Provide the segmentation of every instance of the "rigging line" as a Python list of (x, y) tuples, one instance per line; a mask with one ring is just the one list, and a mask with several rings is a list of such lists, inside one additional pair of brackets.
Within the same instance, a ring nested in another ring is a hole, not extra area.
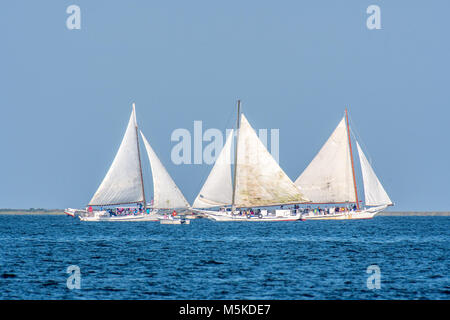
[[(357, 128), (352, 120), (351, 116), (349, 116), (349, 120), (351, 124), (350, 129), (350, 131), (355, 140), (357, 140), (361, 147), (363, 151), (366, 151), (364, 153), (370, 164), (371, 166), (372, 164), (372, 159), (369, 153), (368, 154), (368, 149), (357, 129)], [(353, 130), (354, 128), (354, 132)]]
[[(368, 161), (373, 170), (375, 171), (376, 167), (374, 165), (372, 160), (370, 156), (370, 153), (369, 155), (367, 149), (364, 144), (363, 146), (362, 144), (361, 148), (362, 148), (366, 158)], [(351, 132), (354, 136), (354, 134), (351, 129)], [(365, 153), (364, 151), (365, 149)]]

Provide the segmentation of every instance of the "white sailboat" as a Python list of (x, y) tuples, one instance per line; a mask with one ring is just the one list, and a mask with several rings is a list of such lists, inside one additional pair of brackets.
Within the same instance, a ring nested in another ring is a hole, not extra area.
[[(135, 104), (132, 111), (122, 142), (110, 168), (88, 205), (89, 210), (65, 209), (66, 213), (72, 215), (79, 213), (80, 220), (85, 221), (159, 221), (162, 217), (159, 211), (176, 209), (187, 210), (190, 206), (170, 176), (145, 137), (141, 131), (140, 133), (146, 149), (152, 171), (154, 195), (151, 207), (147, 208), (140, 154), (138, 128), (136, 119)], [(93, 210), (92, 207), (108, 207), (114, 206), (117, 208), (104, 210)], [(126, 207), (118, 208), (116, 206), (137, 204), (137, 207), (132, 208)]]
[(348, 118), (347, 109), (345, 115), (327, 141), (312, 161), (295, 182), (299, 189), (311, 200), (311, 204), (326, 205), (338, 205), (320, 210), (309, 210), (302, 215), (302, 220), (332, 220), (355, 219), (369, 219), (393, 204), (366, 158), (358, 142), (356, 140), (363, 180), (365, 199), (365, 207), (361, 209), (358, 195)]
[[(260, 140), (244, 115), (240, 111), (240, 101), (238, 101), (238, 114), (235, 151), (234, 158), (234, 179), (232, 179), (231, 160), (231, 149), (233, 137), (233, 130), (229, 135), (225, 144), (200, 192), (194, 202), (193, 211), (203, 214), (214, 221), (292, 221), (300, 219), (300, 215), (287, 210), (268, 210), (263, 208), (273, 206), (302, 203), (309, 201), (298, 189), (281, 168)], [(211, 210), (211, 208), (220, 208), (220, 210)], [(262, 208), (256, 210), (244, 208)]]
[[(163, 210), (174, 209), (181, 209), (181, 213), (186, 212), (190, 206), (181, 191), (177, 186), (159, 159), (142, 132), (140, 132), (145, 146), (150, 163), (153, 179), (154, 198), (153, 203), (153, 209)], [(190, 221), (183, 217), (164, 214), (157, 217), (161, 224), (189, 224)]]

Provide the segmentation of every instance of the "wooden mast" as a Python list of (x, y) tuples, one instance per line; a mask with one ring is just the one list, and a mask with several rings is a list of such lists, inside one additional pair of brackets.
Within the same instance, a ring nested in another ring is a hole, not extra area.
[(233, 185), (232, 202), (232, 207), (231, 205), (232, 214), (235, 210), (235, 197), (236, 187), (237, 167), (237, 159), (238, 161), (237, 155), (239, 138), (240, 126), (240, 100), (238, 100), (237, 103), (238, 107), (237, 120), (237, 127), (236, 142), (235, 146), (234, 163)]
[(346, 108), (345, 110), (346, 124), (347, 126), (348, 140), (350, 152), (351, 162), (353, 179), (355, 196), (356, 200), (357, 209), (359, 210), (360, 208), (358, 196), (356, 181), (355, 174), (354, 163), (352, 149), (350, 134), (350, 128), (349, 126), (348, 113)]
[(133, 109), (135, 126), (136, 138), (137, 143), (137, 147), (139, 163), (140, 176), (142, 191), (144, 207), (144, 210), (146, 210), (147, 205), (145, 196), (144, 185), (142, 168), (141, 161), (140, 151), (139, 142), (138, 127), (136, 119), (135, 104), (134, 102), (133, 105)]

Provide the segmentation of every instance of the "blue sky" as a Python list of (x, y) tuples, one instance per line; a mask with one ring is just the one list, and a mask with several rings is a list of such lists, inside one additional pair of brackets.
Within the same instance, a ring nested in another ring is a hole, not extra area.
[[(450, 210), (449, 87), (448, 1), (233, 1), (194, 1), (10, 1), (3, 3), (0, 13), (0, 89), (0, 207), (15, 208), (43, 207), (58, 208), (83, 206), (87, 203), (103, 178), (119, 145), (126, 126), (133, 100), (136, 104), (140, 127), (188, 200), (193, 201), (211, 167), (207, 165), (174, 165), (169, 154), (176, 143), (170, 141), (171, 132), (179, 127), (193, 131), (193, 120), (203, 120), (203, 128), (231, 128), (234, 123), (236, 99), (242, 99), (245, 113), (254, 128), (280, 128), (280, 164), (293, 181), (301, 173), (334, 129), (346, 108), (379, 177), (396, 206), (395, 210)], [(381, 7), (381, 30), (368, 30), (366, 9), (371, 3)], [(81, 9), (81, 30), (68, 30), (66, 7), (76, 3)], [(151, 178), (147, 172), (146, 187), (151, 194)]]

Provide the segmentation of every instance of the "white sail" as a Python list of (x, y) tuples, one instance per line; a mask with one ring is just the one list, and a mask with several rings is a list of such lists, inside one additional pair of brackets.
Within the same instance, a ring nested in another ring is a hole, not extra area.
[(236, 181), (235, 198), (235, 207), (241, 207), (282, 205), (280, 204), (308, 202), (308, 200), (294, 184), (281, 168), (260, 140), (243, 113), (241, 116), (241, 125), (238, 133)]
[(142, 202), (143, 198), (141, 174), (139, 161), (138, 140), (137, 134), (135, 110), (133, 104), (133, 108), (126, 131), (118, 151), (111, 166), (99, 187), (89, 203), (89, 205), (96, 205), (96, 206)]
[(179, 188), (176, 185), (150, 145), (142, 132), (141, 133), (150, 163), (153, 179), (154, 193), (153, 208), (163, 209), (184, 208), (188, 208), (189, 205)]
[(337, 127), (319, 152), (308, 166), (295, 182), (301, 191), (314, 203), (329, 203), (356, 202), (353, 179), (349, 146), (347, 128), (344, 117), (340, 122)]
[(356, 141), (360, 162), (362, 173), (364, 187), (365, 199), (365, 204), (368, 206), (392, 205), (392, 202), (383, 187), (372, 168), (364, 154), (358, 142)]
[(230, 205), (232, 201), (232, 188), (231, 165), (231, 149), (233, 138), (233, 130), (231, 130), (225, 144), (216, 160), (216, 161), (207, 179), (195, 200), (193, 206), (195, 208), (207, 208)]

